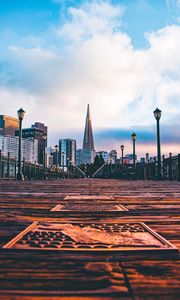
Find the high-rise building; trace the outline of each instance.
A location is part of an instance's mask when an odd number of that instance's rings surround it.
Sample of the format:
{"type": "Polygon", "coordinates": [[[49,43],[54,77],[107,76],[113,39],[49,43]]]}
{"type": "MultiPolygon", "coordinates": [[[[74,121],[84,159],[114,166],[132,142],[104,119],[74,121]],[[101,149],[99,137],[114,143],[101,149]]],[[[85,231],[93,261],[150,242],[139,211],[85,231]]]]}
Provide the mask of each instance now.
{"type": "Polygon", "coordinates": [[[53,147],[47,147],[45,153],[45,165],[46,167],[50,167],[54,165],[55,164],[53,160],[53,156],[52,153],[54,149],[51,148],[53,147]]]}
{"type": "Polygon", "coordinates": [[[10,117],[11,116],[0,115],[0,135],[4,135],[15,136],[15,130],[17,130],[19,126],[19,123],[18,118],[10,117]]]}
{"type": "Polygon", "coordinates": [[[88,103],[87,112],[85,124],[85,127],[83,143],[83,150],[87,149],[89,150],[93,150],[94,152],[94,144],[93,137],[92,126],[91,122],[90,111],[89,105],[88,103]]]}
{"type": "Polygon", "coordinates": [[[44,125],[44,124],[39,122],[35,122],[35,123],[31,125],[31,128],[35,128],[41,130],[46,137],[48,133],[48,127],[44,125]]]}
{"type": "Polygon", "coordinates": [[[66,167],[70,165],[75,165],[76,163],[76,140],[70,139],[60,139],[59,142],[59,159],[60,165],[66,167]]]}
{"type": "Polygon", "coordinates": [[[82,163],[85,164],[90,164],[94,162],[95,155],[94,144],[93,135],[91,119],[90,114],[90,110],[89,105],[88,103],[86,119],[85,124],[84,138],[83,140],[82,163]]]}
{"type": "MultiPolygon", "coordinates": [[[[10,155],[10,157],[18,159],[18,150],[19,138],[16,136],[6,136],[0,135],[0,147],[3,156],[8,156],[8,152],[10,155]]],[[[38,160],[38,141],[34,139],[30,138],[26,139],[22,139],[22,157],[25,158],[25,161],[33,163],[36,163],[38,160]]]]}
{"type": "MultiPolygon", "coordinates": [[[[44,151],[47,146],[47,126],[46,126],[42,123],[37,122],[30,127],[32,128],[23,128],[22,131],[22,138],[26,139],[31,138],[38,140],[38,159],[37,161],[39,164],[43,164],[44,162],[44,151]]],[[[15,133],[16,136],[19,136],[19,130],[16,130],[15,133]]]]}
{"type": "Polygon", "coordinates": [[[78,166],[82,164],[83,160],[83,150],[81,149],[77,149],[76,152],[76,165],[78,165],[78,166]]]}
{"type": "Polygon", "coordinates": [[[145,159],[146,163],[148,163],[149,159],[149,153],[146,153],[146,161],[145,159]]]}

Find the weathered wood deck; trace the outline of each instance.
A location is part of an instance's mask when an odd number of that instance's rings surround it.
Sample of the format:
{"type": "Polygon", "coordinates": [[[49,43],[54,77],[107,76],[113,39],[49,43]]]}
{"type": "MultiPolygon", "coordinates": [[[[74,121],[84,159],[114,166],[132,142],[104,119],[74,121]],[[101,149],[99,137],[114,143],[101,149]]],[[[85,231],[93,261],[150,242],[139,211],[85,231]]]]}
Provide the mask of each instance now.
{"type": "MultiPolygon", "coordinates": [[[[154,255],[148,254],[122,255],[121,260],[109,253],[104,255],[58,253],[38,251],[27,251],[23,252],[16,250],[0,249],[0,298],[4,300],[18,299],[66,299],[70,300],[81,299],[105,300],[110,299],[180,299],[180,273],[179,254],[154,255]]],[[[35,220],[64,220],[71,221],[85,219],[93,222],[100,219],[113,222],[119,221],[126,222],[144,222],[161,235],[180,249],[180,182],[175,182],[129,181],[103,180],[81,179],[83,180],[63,180],[40,182],[41,181],[26,182],[0,181],[0,243],[1,247],[35,220]],[[62,203],[66,195],[100,195],[113,196],[116,201],[131,210],[121,217],[121,213],[105,213],[101,215],[90,213],[66,213],[49,211],[56,205],[62,203]]]]}

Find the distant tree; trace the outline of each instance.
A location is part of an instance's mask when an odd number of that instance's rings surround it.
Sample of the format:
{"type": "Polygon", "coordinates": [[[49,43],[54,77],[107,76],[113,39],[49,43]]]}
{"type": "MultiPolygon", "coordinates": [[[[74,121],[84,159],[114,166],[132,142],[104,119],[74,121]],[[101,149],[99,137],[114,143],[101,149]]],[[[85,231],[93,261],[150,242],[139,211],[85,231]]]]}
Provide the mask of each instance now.
{"type": "Polygon", "coordinates": [[[98,169],[101,165],[100,159],[99,155],[96,155],[94,161],[94,168],[96,169],[97,168],[98,169]]]}
{"type": "Polygon", "coordinates": [[[101,153],[99,156],[100,164],[100,166],[104,165],[105,162],[103,157],[101,153]]]}

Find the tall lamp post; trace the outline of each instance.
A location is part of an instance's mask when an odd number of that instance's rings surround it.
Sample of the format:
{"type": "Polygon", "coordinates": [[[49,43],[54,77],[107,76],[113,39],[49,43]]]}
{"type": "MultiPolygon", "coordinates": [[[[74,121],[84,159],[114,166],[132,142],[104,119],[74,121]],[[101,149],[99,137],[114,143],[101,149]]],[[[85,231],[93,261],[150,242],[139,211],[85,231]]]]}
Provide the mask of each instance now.
{"type": "Polygon", "coordinates": [[[56,157],[56,178],[57,180],[57,176],[58,164],[58,145],[55,145],[56,157]]]}
{"type": "Polygon", "coordinates": [[[17,112],[18,117],[19,121],[19,139],[18,156],[18,167],[17,180],[24,180],[24,177],[22,173],[22,121],[24,117],[25,112],[21,107],[17,112]]]}
{"type": "Polygon", "coordinates": [[[64,158],[64,152],[62,152],[62,157],[63,169],[63,173],[64,171],[64,167],[65,163],[64,158]]]}
{"type": "Polygon", "coordinates": [[[131,137],[133,142],[133,165],[135,168],[136,158],[135,150],[135,146],[136,136],[137,138],[136,133],[132,133],[131,137]]]}
{"type": "Polygon", "coordinates": [[[43,166],[44,180],[46,179],[46,173],[45,175],[46,171],[46,151],[45,153],[46,148],[46,144],[47,136],[45,134],[42,136],[43,140],[43,166]]]}
{"type": "Polygon", "coordinates": [[[124,149],[124,145],[121,145],[120,148],[121,148],[122,158],[122,166],[124,162],[124,154],[123,156],[124,149]]]}
{"type": "Polygon", "coordinates": [[[160,128],[159,123],[161,116],[161,109],[160,111],[157,107],[156,110],[152,113],[154,113],[154,116],[157,122],[157,155],[158,161],[157,168],[158,166],[157,171],[157,179],[162,179],[161,168],[161,154],[160,139],[160,128]]]}

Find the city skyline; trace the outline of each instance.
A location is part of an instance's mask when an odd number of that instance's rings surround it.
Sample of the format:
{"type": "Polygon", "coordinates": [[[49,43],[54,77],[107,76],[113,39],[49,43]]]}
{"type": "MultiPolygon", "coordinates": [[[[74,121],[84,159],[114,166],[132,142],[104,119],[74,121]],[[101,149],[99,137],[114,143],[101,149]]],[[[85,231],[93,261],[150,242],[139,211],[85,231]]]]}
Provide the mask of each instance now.
{"type": "Polygon", "coordinates": [[[137,156],[144,156],[146,152],[156,155],[156,123],[152,112],[157,106],[162,110],[161,127],[162,154],[178,154],[180,143],[179,137],[180,83],[180,9],[179,1],[125,1],[62,1],[58,0],[32,1],[14,1],[7,0],[0,3],[0,36],[2,43],[0,48],[1,60],[0,95],[1,113],[15,117],[17,109],[22,106],[26,112],[23,124],[26,128],[36,120],[47,125],[49,129],[49,144],[54,145],[59,138],[75,138],[81,148],[83,137],[84,116],[88,102],[90,104],[93,122],[95,146],[96,150],[104,150],[119,149],[120,144],[124,144],[126,153],[132,153],[131,133],[135,131],[137,135],[137,156]]]}

